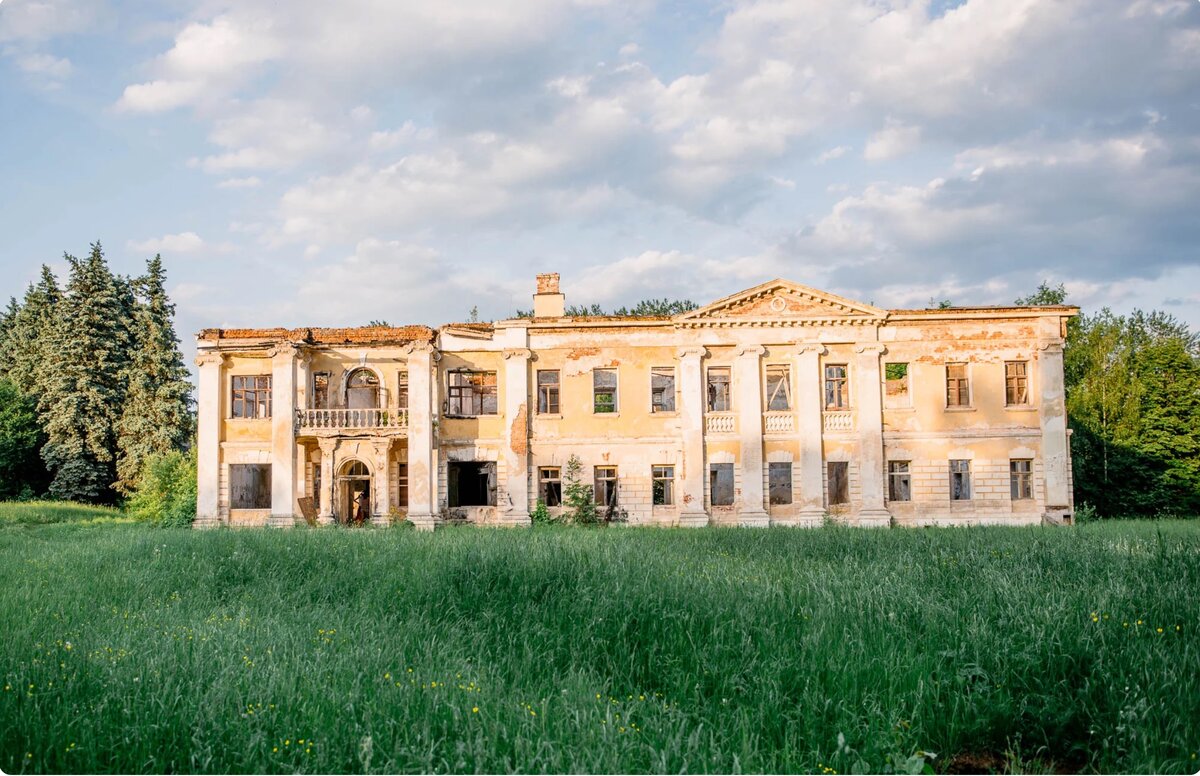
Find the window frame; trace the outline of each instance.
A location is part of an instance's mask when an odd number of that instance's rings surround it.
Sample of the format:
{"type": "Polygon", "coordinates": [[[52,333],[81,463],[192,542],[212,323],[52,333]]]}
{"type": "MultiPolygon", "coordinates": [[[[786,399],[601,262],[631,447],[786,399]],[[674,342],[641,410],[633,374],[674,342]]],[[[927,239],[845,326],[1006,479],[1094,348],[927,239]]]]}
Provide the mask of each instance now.
{"type": "Polygon", "coordinates": [[[949,459],[949,477],[950,501],[973,501],[973,492],[971,470],[971,459],[949,459]],[[959,485],[956,496],[956,477],[958,478],[959,485]]]}
{"type": "Polygon", "coordinates": [[[311,378],[312,382],[310,401],[310,407],[313,409],[329,409],[329,388],[331,381],[331,373],[326,370],[312,372],[311,378]]]}
{"type": "Polygon", "coordinates": [[[1005,377],[1005,401],[1006,407],[1029,407],[1032,403],[1031,398],[1029,364],[1028,360],[1004,361],[1005,377]],[[1014,386],[1024,391],[1024,401],[1012,401],[1014,386]],[[1010,367],[1021,366],[1021,375],[1009,374],[1010,367]]]}
{"type": "Polygon", "coordinates": [[[409,480],[408,463],[405,461],[397,462],[397,481],[396,504],[398,509],[403,509],[407,510],[409,503],[409,480]]]}
{"type": "Polygon", "coordinates": [[[763,381],[765,396],[764,407],[766,412],[789,412],[793,410],[791,365],[786,363],[765,364],[763,381]],[[777,374],[781,373],[783,378],[772,393],[770,384],[773,371],[777,374]],[[784,407],[773,407],[772,403],[779,394],[781,386],[783,390],[784,407]]]}
{"type": "Polygon", "coordinates": [[[837,362],[839,363],[826,363],[823,368],[824,386],[824,410],[832,412],[847,411],[851,408],[849,385],[849,363],[837,362]],[[841,376],[831,375],[831,370],[838,369],[842,370],[841,376]]]}
{"type": "Polygon", "coordinates": [[[650,414],[676,413],[676,370],[674,366],[665,367],[650,367],[650,414]],[[656,376],[663,377],[665,373],[669,373],[670,385],[670,390],[660,392],[656,391],[654,383],[656,376]],[[670,407],[666,407],[664,402],[655,402],[656,393],[669,398],[670,407]]]}
{"type": "Polygon", "coordinates": [[[230,419],[243,420],[265,420],[272,418],[273,382],[271,373],[247,375],[230,375],[230,419]],[[256,411],[250,415],[244,415],[248,400],[256,411]],[[253,380],[252,384],[248,387],[244,385],[238,388],[238,381],[253,380]],[[265,414],[259,414],[258,410],[265,408],[265,414]],[[252,400],[247,397],[253,396],[252,400]]]}
{"type": "Polygon", "coordinates": [[[888,460],[888,502],[912,502],[912,471],[911,460],[888,460]],[[904,489],[901,493],[901,484],[904,489]]]}
{"type": "Polygon", "coordinates": [[[912,398],[911,362],[906,361],[885,362],[883,371],[884,379],[884,409],[891,409],[912,408],[912,398]],[[889,377],[888,372],[890,367],[903,367],[904,371],[903,378],[898,379],[889,377]],[[903,390],[891,395],[888,390],[890,385],[903,383],[903,390]]]}
{"type": "Polygon", "coordinates": [[[675,506],[674,491],[674,464],[657,464],[651,466],[652,496],[651,502],[654,507],[666,507],[675,506]]]}
{"type": "Polygon", "coordinates": [[[535,379],[537,394],[537,415],[561,415],[561,369],[547,369],[545,370],[536,370],[535,379]],[[554,383],[543,383],[542,375],[554,375],[554,383]]]}
{"type": "Polygon", "coordinates": [[[454,369],[447,372],[447,387],[446,416],[454,418],[467,418],[494,415],[498,415],[498,385],[496,370],[454,369]],[[470,409],[479,411],[463,412],[463,400],[469,400],[471,404],[470,409]],[[488,395],[493,398],[491,411],[487,411],[486,405],[488,395]],[[466,383],[454,383],[464,378],[468,378],[466,383]],[[475,376],[479,376],[479,382],[474,382],[475,376]],[[455,401],[459,403],[455,412],[455,401]],[[490,375],[491,382],[486,382],[490,375]]]}
{"type": "Polygon", "coordinates": [[[781,462],[775,461],[767,463],[767,485],[768,505],[773,506],[786,506],[794,503],[794,465],[792,461],[781,462]],[[773,474],[776,470],[786,472],[787,479],[786,494],[786,500],[777,500],[775,492],[776,486],[773,482],[773,474]]]}
{"type": "Polygon", "coordinates": [[[970,362],[945,362],[945,408],[950,409],[968,409],[972,407],[970,362]],[[951,367],[957,368],[962,367],[962,377],[951,377],[951,367]],[[955,401],[951,403],[951,393],[953,389],[955,401]]]}
{"type": "Polygon", "coordinates": [[[620,387],[619,369],[610,367],[597,367],[592,370],[593,383],[592,394],[592,411],[594,415],[614,415],[619,413],[620,387]],[[613,385],[611,389],[611,408],[607,404],[601,405],[598,401],[598,396],[608,394],[607,390],[601,391],[601,386],[597,386],[597,378],[602,373],[611,373],[613,377],[613,385]]]}
{"type": "Polygon", "coordinates": [[[562,507],[562,483],[561,466],[546,466],[538,468],[537,493],[539,502],[550,508],[562,507]],[[557,487],[556,503],[551,504],[548,495],[548,488],[551,484],[557,487]]]}
{"type": "Polygon", "coordinates": [[[409,409],[409,371],[406,369],[397,371],[396,404],[397,408],[401,410],[405,410],[409,409]]]}
{"type": "Polygon", "coordinates": [[[593,486],[594,504],[608,508],[619,506],[619,471],[617,466],[607,465],[593,466],[593,486]],[[605,488],[611,500],[607,499],[601,499],[601,483],[605,483],[605,488]],[[602,471],[612,473],[602,475],[602,471]]]}
{"type": "Polygon", "coordinates": [[[851,504],[850,493],[850,470],[849,461],[826,461],[826,480],[827,500],[830,507],[847,505],[851,504]],[[842,486],[836,490],[845,490],[840,496],[840,500],[835,501],[835,480],[842,486]],[[844,475],[835,479],[834,473],[836,466],[844,475]]]}
{"type": "Polygon", "coordinates": [[[734,463],[720,462],[710,462],[708,467],[709,473],[709,502],[711,507],[730,507],[736,504],[736,469],[734,463]],[[727,471],[729,481],[728,490],[728,500],[726,504],[723,499],[720,503],[716,500],[717,494],[717,475],[727,471]]]}
{"type": "Polygon", "coordinates": [[[714,365],[706,368],[705,375],[706,411],[711,413],[726,412],[734,411],[732,399],[732,367],[727,365],[714,365]],[[716,406],[721,402],[720,390],[715,387],[724,384],[724,408],[716,406]],[[724,380],[714,380],[714,375],[724,375],[724,380]]]}
{"type": "Polygon", "coordinates": [[[1019,459],[1010,459],[1010,501],[1034,501],[1033,474],[1033,458],[1021,458],[1019,459]],[[1020,467],[1022,463],[1025,467],[1023,472],[1020,467]]]}

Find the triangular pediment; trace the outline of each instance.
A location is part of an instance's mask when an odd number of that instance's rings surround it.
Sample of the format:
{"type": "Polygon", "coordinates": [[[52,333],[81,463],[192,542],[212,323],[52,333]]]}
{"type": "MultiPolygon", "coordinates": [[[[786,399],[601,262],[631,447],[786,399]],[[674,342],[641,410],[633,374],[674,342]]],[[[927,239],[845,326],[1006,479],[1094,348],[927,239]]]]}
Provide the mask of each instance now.
{"type": "Polygon", "coordinates": [[[729,296],[677,317],[676,322],[685,325],[796,325],[806,323],[834,323],[859,324],[880,321],[886,317],[887,312],[869,305],[782,279],[777,279],[729,296]]]}

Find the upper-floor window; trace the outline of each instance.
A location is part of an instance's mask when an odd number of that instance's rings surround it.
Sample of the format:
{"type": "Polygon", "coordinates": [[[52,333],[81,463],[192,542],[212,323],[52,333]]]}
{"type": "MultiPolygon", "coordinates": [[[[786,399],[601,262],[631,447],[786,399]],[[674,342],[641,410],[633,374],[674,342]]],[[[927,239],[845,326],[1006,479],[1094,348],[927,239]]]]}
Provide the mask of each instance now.
{"type": "Polygon", "coordinates": [[[653,367],[651,371],[651,413],[675,412],[675,371],[673,367],[653,367]]]}
{"type": "Polygon", "coordinates": [[[707,371],[707,409],[712,412],[731,411],[731,371],[729,367],[709,367],[707,371]]]}
{"type": "Polygon", "coordinates": [[[767,365],[765,382],[767,397],[767,411],[785,411],[791,409],[790,367],[784,363],[777,365],[767,365]]]}
{"type": "Polygon", "coordinates": [[[616,413],[618,409],[618,372],[614,369],[593,369],[593,400],[594,413],[616,413]]]}
{"type": "Polygon", "coordinates": [[[271,418],[271,385],[272,377],[267,375],[232,376],[231,410],[233,418],[271,418]]]}
{"type": "Polygon", "coordinates": [[[1012,406],[1027,405],[1029,402],[1027,361],[1011,361],[1005,363],[1006,387],[1006,404],[1012,406]]]}
{"type": "Polygon", "coordinates": [[[366,368],[355,369],[349,376],[346,385],[346,408],[351,409],[370,409],[379,407],[380,389],[379,378],[374,372],[366,368]]]}
{"type": "Polygon", "coordinates": [[[965,407],[970,406],[970,395],[967,363],[947,363],[946,368],[946,407],[965,407]]]}
{"type": "Polygon", "coordinates": [[[325,409],[329,407],[329,390],[330,372],[317,372],[313,374],[313,384],[312,407],[315,409],[325,409]]]}
{"type": "Polygon", "coordinates": [[[400,409],[407,409],[409,405],[409,375],[408,371],[400,371],[397,375],[397,384],[396,389],[397,407],[400,409]]]}
{"type": "Polygon", "coordinates": [[[454,371],[448,373],[448,403],[447,414],[455,416],[497,415],[497,388],[495,371],[454,371]]]}
{"type": "Polygon", "coordinates": [[[907,407],[911,406],[909,378],[909,364],[905,362],[885,363],[885,391],[884,395],[885,407],[907,407]]]}
{"type": "Polygon", "coordinates": [[[847,364],[827,364],[824,369],[825,377],[825,406],[827,410],[842,410],[849,408],[848,380],[847,364]]]}
{"type": "Polygon", "coordinates": [[[560,370],[537,370],[537,400],[538,414],[560,414],[560,370]]]}

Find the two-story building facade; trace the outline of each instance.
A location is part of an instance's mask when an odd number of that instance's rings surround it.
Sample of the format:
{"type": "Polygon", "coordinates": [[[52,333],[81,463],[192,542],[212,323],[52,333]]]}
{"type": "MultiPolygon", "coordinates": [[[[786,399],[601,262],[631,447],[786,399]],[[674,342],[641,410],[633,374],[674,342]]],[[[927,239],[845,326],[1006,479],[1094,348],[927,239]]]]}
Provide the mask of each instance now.
{"type": "Polygon", "coordinates": [[[540,275],[532,316],[480,324],[332,329],[207,329],[198,334],[198,527],[368,521],[381,526],[405,519],[426,530],[451,521],[525,526],[539,501],[555,512],[572,476],[591,487],[598,510],[636,525],[816,525],[829,518],[856,525],[1062,522],[1074,512],[1061,354],[1067,320],[1079,311],[1067,306],[885,310],[786,281],[772,281],[673,317],[567,317],[557,275],[540,275]]]}

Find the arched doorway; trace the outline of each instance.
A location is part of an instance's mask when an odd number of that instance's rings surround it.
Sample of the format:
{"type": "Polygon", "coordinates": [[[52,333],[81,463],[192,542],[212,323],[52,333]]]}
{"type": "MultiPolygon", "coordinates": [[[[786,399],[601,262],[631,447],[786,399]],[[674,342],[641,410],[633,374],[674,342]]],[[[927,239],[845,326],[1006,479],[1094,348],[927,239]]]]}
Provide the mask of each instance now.
{"type": "Polygon", "coordinates": [[[369,521],[372,513],[371,503],[372,479],[369,469],[362,461],[352,460],[344,464],[337,479],[337,505],[336,518],[338,522],[348,525],[369,521]]]}
{"type": "Polygon", "coordinates": [[[346,408],[351,409],[374,409],[379,408],[379,378],[374,372],[366,368],[359,368],[352,372],[347,379],[346,388],[346,408]]]}

